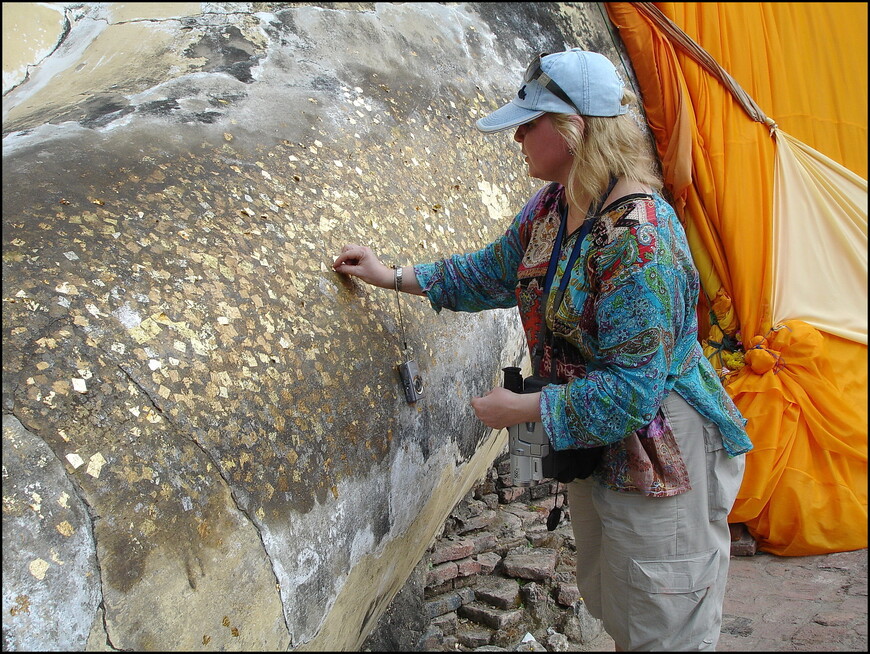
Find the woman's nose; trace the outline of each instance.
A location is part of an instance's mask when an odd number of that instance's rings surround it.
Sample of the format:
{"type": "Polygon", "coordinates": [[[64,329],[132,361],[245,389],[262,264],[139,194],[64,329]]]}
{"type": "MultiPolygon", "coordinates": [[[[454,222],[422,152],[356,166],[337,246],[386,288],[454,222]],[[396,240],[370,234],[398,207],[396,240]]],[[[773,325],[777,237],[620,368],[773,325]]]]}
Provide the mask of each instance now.
{"type": "Polygon", "coordinates": [[[514,140],[518,142],[522,142],[525,132],[525,125],[520,125],[516,130],[514,134],[514,140]]]}

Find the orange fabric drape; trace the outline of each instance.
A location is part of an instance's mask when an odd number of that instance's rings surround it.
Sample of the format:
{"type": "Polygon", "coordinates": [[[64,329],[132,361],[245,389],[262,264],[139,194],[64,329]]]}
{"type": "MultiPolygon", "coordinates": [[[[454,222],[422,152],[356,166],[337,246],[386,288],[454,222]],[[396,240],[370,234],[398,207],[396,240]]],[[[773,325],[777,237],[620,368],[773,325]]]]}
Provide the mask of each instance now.
{"type": "MultiPolygon", "coordinates": [[[[716,363],[738,370],[727,377],[726,386],[749,421],[747,428],[755,448],[747,457],[747,472],[730,521],[745,522],[763,550],[785,555],[802,555],[861,548],[867,546],[867,345],[825,333],[806,323],[783,316],[780,324],[772,324],[771,297],[775,273],[772,262],[776,230],[773,223],[774,176],[777,146],[766,125],[753,120],[725,86],[679,47],[634,3],[604,3],[629,54],[662,165],[667,188],[686,227],[714,320],[710,342],[718,342],[723,333],[741,341],[746,353],[737,359],[716,358],[716,363]]],[[[867,166],[867,5],[853,3],[654,3],[657,8],[711,56],[782,130],[865,178],[867,166]]]]}
{"type": "Polygon", "coordinates": [[[835,340],[802,321],[787,321],[770,332],[753,353],[760,354],[747,368],[758,368],[738,376],[728,388],[751,426],[750,431],[755,447],[747,457],[747,473],[729,521],[745,522],[764,550],[783,555],[805,555],[862,548],[867,546],[867,442],[866,409],[862,413],[841,399],[843,391],[839,377],[833,369],[831,350],[826,341],[835,340]]]}

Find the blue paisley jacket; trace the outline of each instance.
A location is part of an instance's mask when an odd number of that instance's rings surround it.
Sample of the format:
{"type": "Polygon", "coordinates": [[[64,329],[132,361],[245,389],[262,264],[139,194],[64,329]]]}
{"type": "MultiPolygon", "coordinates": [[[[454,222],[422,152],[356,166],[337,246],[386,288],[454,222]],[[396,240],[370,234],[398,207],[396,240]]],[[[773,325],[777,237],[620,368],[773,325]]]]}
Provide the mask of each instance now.
{"type": "MultiPolygon", "coordinates": [[[[554,307],[555,292],[550,293],[545,313],[548,328],[557,336],[556,346],[545,345],[540,374],[548,377],[553,371],[558,382],[544,387],[541,396],[541,413],[546,432],[555,450],[608,446],[595,477],[614,490],[640,491],[652,495],[674,495],[690,488],[675,440],[660,407],[666,395],[673,390],[719,429],[726,452],[733,457],[753,448],[744,428],[745,422],[698,343],[696,307],[700,285],[684,231],[672,207],[659,194],[626,196],[603,208],[583,242],[561,304],[554,307]],[[639,486],[638,466],[657,468],[653,481],[639,486]]],[[[476,252],[413,266],[418,280],[434,310],[475,311],[518,306],[530,352],[534,352],[539,338],[544,279],[561,219],[559,208],[566,192],[560,184],[550,183],[535,194],[500,238],[476,252]]],[[[557,290],[579,232],[565,236],[552,288],[557,290]]]]}

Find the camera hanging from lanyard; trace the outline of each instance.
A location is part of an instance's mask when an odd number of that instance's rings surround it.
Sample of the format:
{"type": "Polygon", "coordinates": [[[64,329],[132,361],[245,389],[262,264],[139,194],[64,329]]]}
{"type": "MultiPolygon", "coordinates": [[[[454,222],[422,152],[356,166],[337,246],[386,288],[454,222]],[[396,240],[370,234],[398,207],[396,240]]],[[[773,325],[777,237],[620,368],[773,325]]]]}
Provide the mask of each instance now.
{"type": "MultiPolygon", "coordinates": [[[[417,365],[413,359],[410,358],[397,366],[406,401],[409,403],[414,403],[422,396],[423,392],[424,384],[417,365]]],[[[401,266],[393,265],[395,273],[394,282],[402,340],[403,349],[403,353],[408,354],[408,350],[401,310],[401,301],[399,295],[401,288],[403,271],[401,266]]]]}

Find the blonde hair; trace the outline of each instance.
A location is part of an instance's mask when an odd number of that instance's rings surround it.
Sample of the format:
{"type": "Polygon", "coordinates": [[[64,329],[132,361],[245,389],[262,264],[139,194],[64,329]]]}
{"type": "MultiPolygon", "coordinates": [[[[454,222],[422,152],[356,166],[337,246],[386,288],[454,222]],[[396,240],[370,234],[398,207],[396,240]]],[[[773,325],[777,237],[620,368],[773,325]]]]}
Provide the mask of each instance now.
{"type": "MultiPolygon", "coordinates": [[[[562,135],[574,157],[566,188],[569,202],[576,206],[583,206],[599,197],[606,189],[611,177],[624,178],[648,186],[657,191],[662,188],[662,182],[646,136],[630,113],[613,117],[601,117],[581,116],[585,125],[581,125],[568,114],[553,114],[553,123],[556,130],[562,135]]],[[[636,96],[630,89],[624,89],[622,105],[630,104],[636,101],[636,96]]]]}

